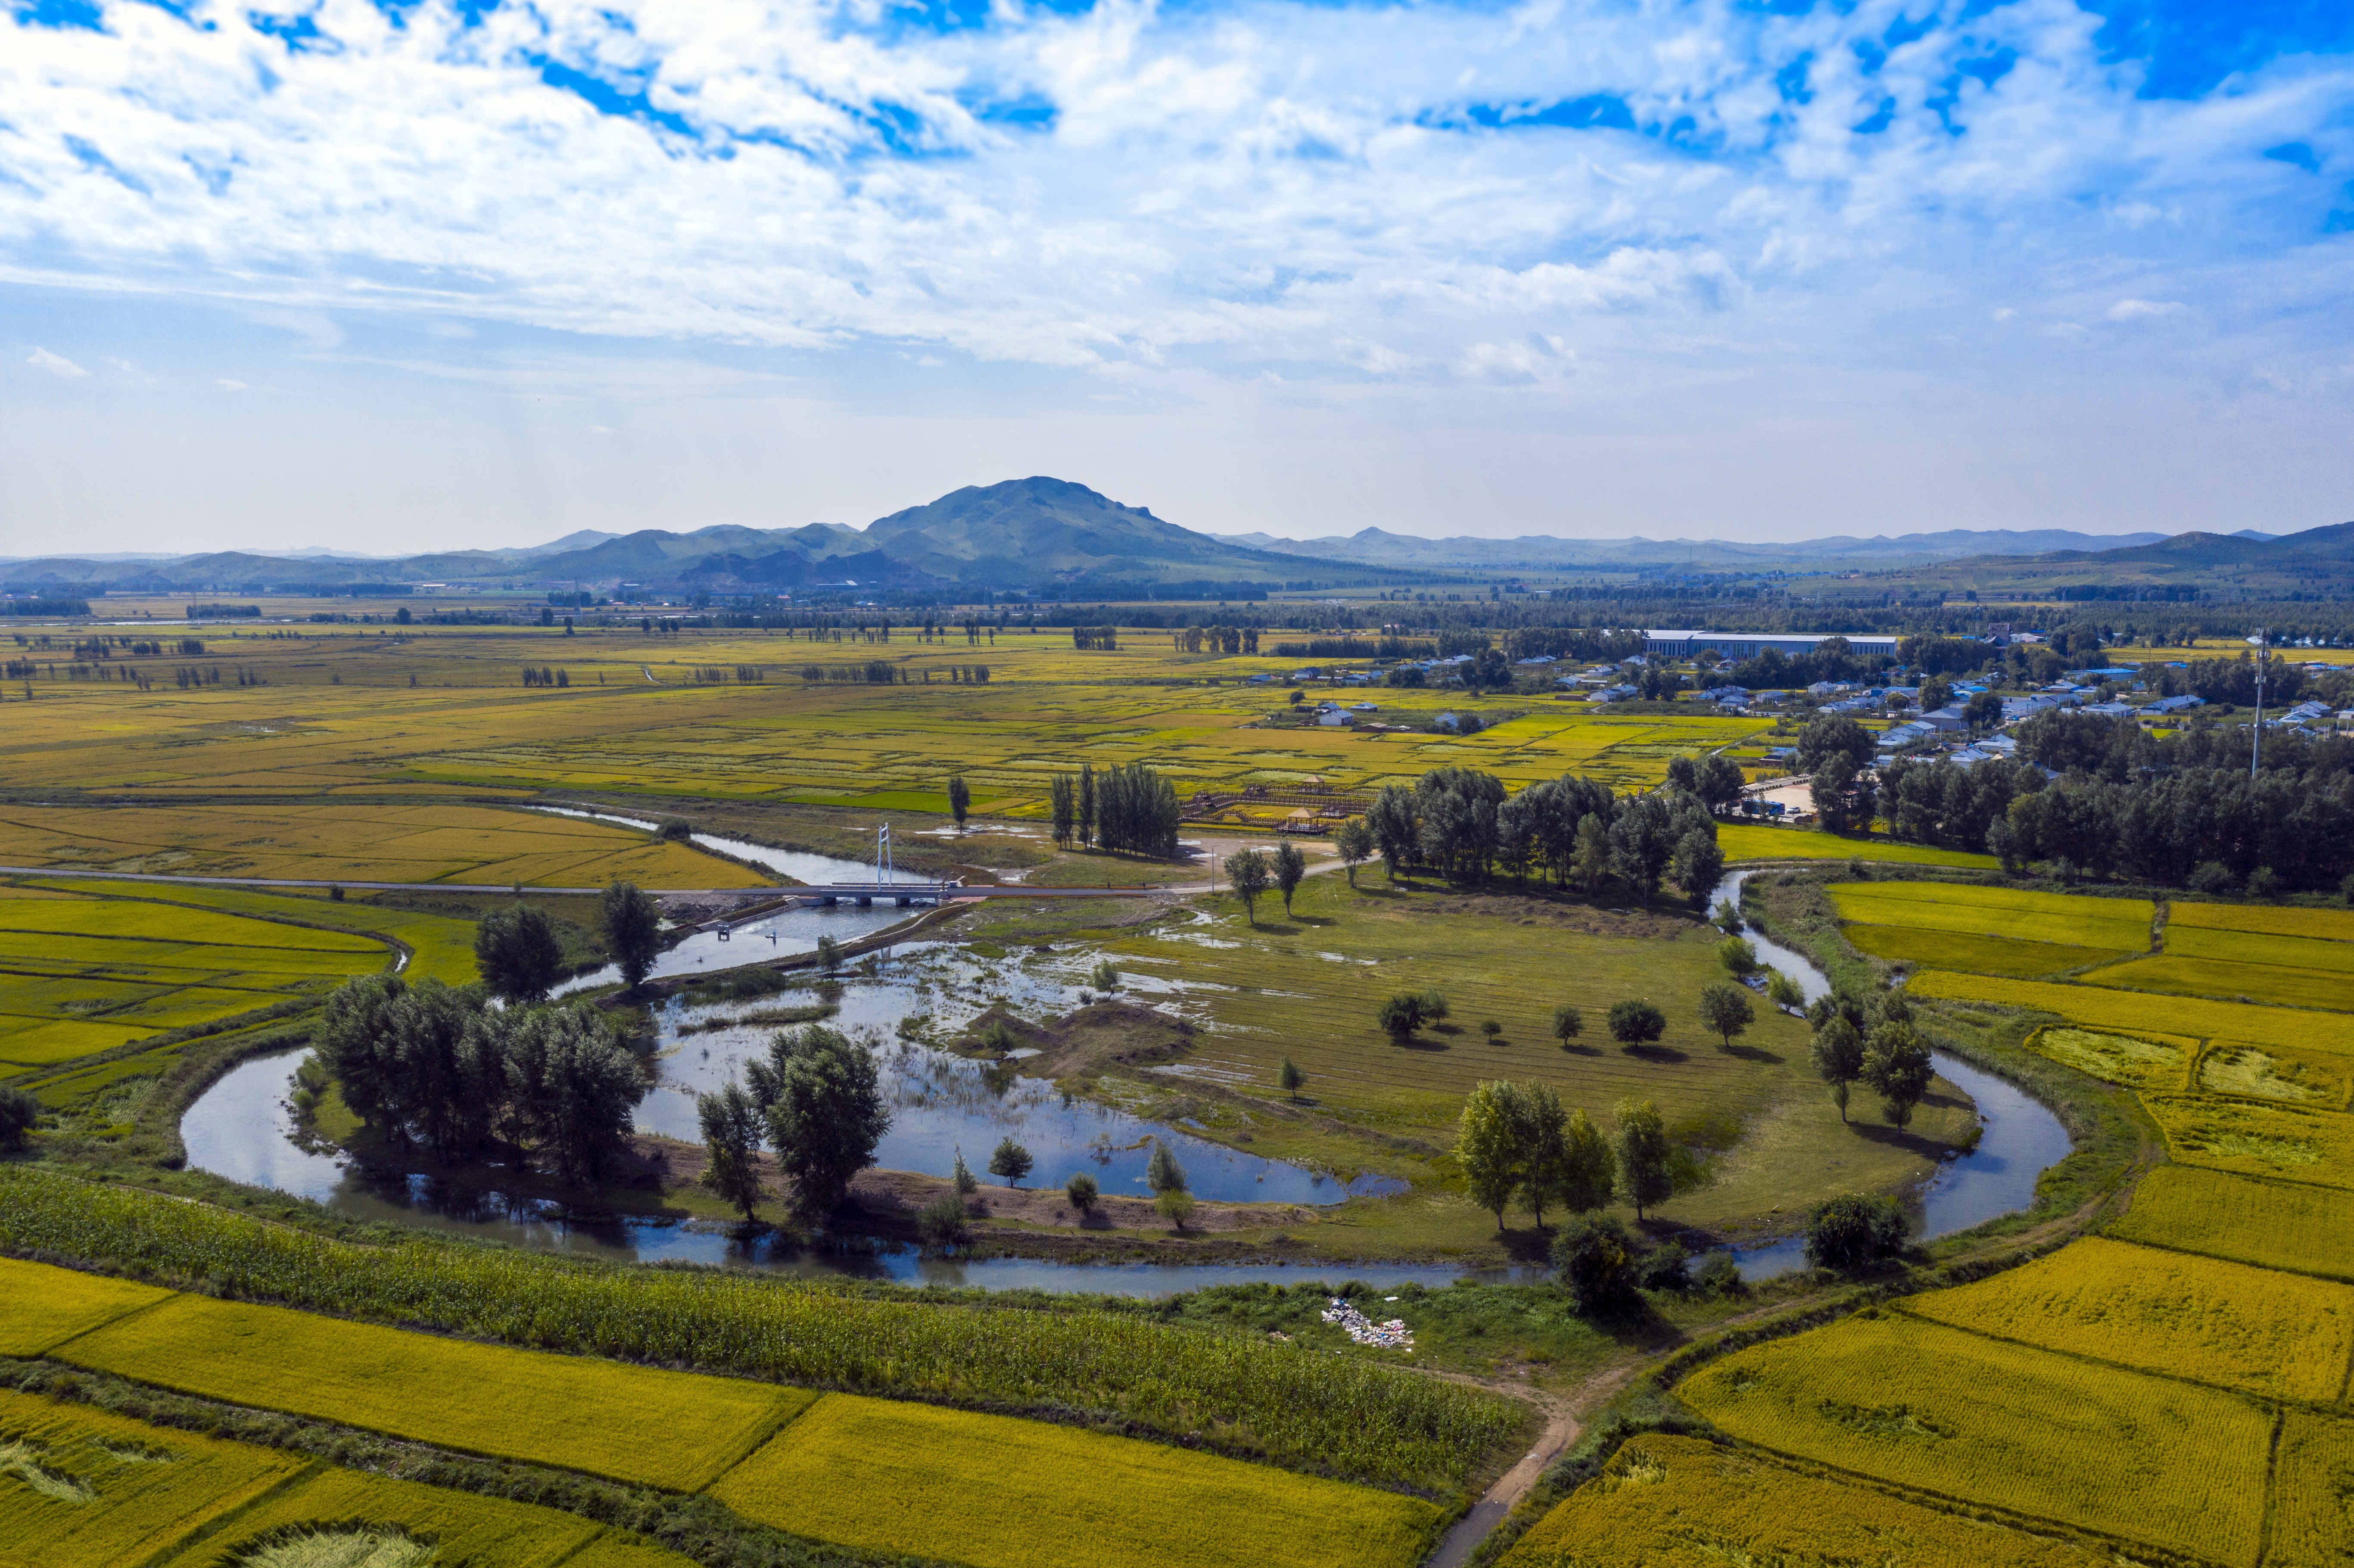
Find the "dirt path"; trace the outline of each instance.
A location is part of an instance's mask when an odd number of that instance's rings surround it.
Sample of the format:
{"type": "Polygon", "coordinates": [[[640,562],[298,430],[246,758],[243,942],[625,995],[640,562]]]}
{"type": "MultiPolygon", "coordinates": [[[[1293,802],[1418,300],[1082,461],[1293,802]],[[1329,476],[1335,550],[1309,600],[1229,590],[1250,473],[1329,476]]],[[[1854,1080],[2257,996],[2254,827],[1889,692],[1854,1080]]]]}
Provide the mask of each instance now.
{"type": "MultiPolygon", "coordinates": [[[[1546,1413],[1546,1425],[1532,1448],[1487,1490],[1472,1509],[1447,1531],[1425,1568],[1459,1568],[1536,1484],[1553,1463],[1583,1432],[1579,1415],[1615,1394],[1646,1362],[1633,1361],[1591,1378],[1569,1395],[1550,1394],[1524,1385],[1502,1391],[1536,1403],[1546,1413]]],[[[1497,1390],[1498,1385],[1469,1378],[1451,1379],[1497,1390]]]]}

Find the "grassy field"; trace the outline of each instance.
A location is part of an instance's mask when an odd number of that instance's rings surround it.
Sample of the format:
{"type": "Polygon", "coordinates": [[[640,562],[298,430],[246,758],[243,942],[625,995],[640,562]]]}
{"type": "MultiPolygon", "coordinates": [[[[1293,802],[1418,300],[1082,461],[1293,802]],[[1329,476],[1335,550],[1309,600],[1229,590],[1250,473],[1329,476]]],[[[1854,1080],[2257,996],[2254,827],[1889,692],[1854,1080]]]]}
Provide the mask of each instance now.
{"type": "Polygon", "coordinates": [[[67,1340],[165,1298],[171,1292],[134,1282],[0,1257],[0,1355],[23,1358],[38,1357],[67,1340]]]}
{"type": "Polygon", "coordinates": [[[2092,1236],[2031,1264],[1970,1286],[1907,1298],[1903,1311],[1955,1328],[2268,1397],[2325,1404],[2337,1402],[2354,1351],[2354,1287],[2092,1236]]]}
{"type": "MultiPolygon", "coordinates": [[[[281,1533],[306,1530],[333,1533],[376,1529],[398,1531],[434,1544],[433,1563],[458,1563],[469,1568],[551,1568],[581,1561],[573,1555],[603,1533],[599,1524],[555,1510],[331,1467],[306,1478],[287,1490],[239,1515],[224,1529],[165,1561],[162,1568],[203,1568],[237,1560],[233,1554],[281,1533]]],[[[654,1559],[686,1568],[689,1559],[663,1552],[654,1559]]]]}
{"type": "Polygon", "coordinates": [[[2225,932],[2238,932],[2354,944],[2354,911],[2306,907],[2280,907],[2257,905],[2228,905],[2179,902],[2170,906],[2168,928],[2183,927],[2225,932]]]}
{"type": "Polygon", "coordinates": [[[222,1517],[248,1505],[302,1470],[307,1461],[297,1456],[154,1426],[100,1411],[0,1390],[0,1562],[51,1568],[109,1568],[154,1561],[222,1517]]]}
{"type": "Polygon", "coordinates": [[[1679,1223],[1723,1224],[1803,1205],[1837,1192],[1897,1185],[1926,1172],[1968,1116],[1960,1096],[1940,1086],[1904,1137],[1872,1126],[1870,1109],[1846,1128],[1808,1065],[1807,1026],[1758,1000],[1755,1023],[1728,1049],[1697,1015],[1701,989],[1723,979],[1713,928],[1670,906],[1649,913],[1510,895],[1455,893],[1420,881],[1394,889],[1374,871],[1353,892],[1341,876],[1310,877],[1288,919],[1278,900],[1262,899],[1256,928],[1230,896],[1146,927],[1104,934],[1106,950],[1151,999],[1172,1001],[1203,1026],[1177,1072],[1116,1079],[1143,1096],[1194,1095],[1189,1114],[1222,1138],[1249,1137],[1253,1151],[1411,1176],[1432,1171],[1431,1157],[1451,1147],[1463,1097],[1479,1081],[1500,1077],[1554,1085],[1565,1102],[1605,1122],[1621,1097],[1652,1098],[1670,1123],[1731,1148],[1707,1183],[1666,1203],[1660,1212],[1679,1223]],[[1377,1027],[1376,1006],[1394,991],[1444,991],[1450,1019],[1401,1045],[1377,1027]],[[1669,1020],[1662,1041],[1630,1052],[1612,1042],[1604,1024],[1611,1004],[1634,996],[1655,1001],[1669,1020]],[[1295,1110],[1274,1087],[1285,1056],[1309,1075],[1304,1106],[1295,1110]],[[1551,1033],[1554,1008],[1579,1008],[1584,1029],[1565,1052],[1551,1033]],[[1225,1089],[1254,1097],[1250,1107],[1220,1097],[1225,1089]]]}
{"type": "Polygon", "coordinates": [[[1601,1476],[1581,1488],[1530,1530],[1502,1560],[1502,1568],[1833,1568],[1869,1564],[1905,1568],[2108,1568],[2115,1560],[2111,1552],[1961,1516],[1862,1487],[1803,1473],[1740,1450],[1690,1437],[1645,1434],[1622,1446],[1601,1476]]]}
{"type": "Polygon", "coordinates": [[[2336,1187],[2354,1187],[2354,1115],[2290,1105],[2198,1096],[2144,1094],[2144,1103],[2165,1133],[2173,1157],[2186,1164],[2336,1187]]]}
{"type": "Polygon", "coordinates": [[[278,1409],[472,1453],[522,1459],[668,1489],[692,1491],[705,1486],[811,1397],[800,1390],[473,1343],[260,1306],[183,1295],[115,1326],[101,1328],[53,1351],[69,1362],[200,1395],[278,1409]]]}
{"type": "Polygon", "coordinates": [[[2087,983],[2064,983],[1927,971],[1916,976],[1908,989],[1915,996],[2015,1007],[2052,1013],[2092,1028],[2228,1039],[2266,1047],[2354,1056],[2354,1034],[2332,1013],[2240,1004],[2203,998],[2165,996],[2106,989],[2087,983]]]}
{"type": "Polygon", "coordinates": [[[1718,837],[1728,862],[1860,859],[1868,863],[1993,870],[2000,863],[1991,855],[1876,838],[1858,838],[1808,830],[1748,823],[1721,824],[1718,837]]]}
{"type": "Polygon", "coordinates": [[[1825,890],[1843,921],[1857,925],[1905,927],[2126,952],[2147,951],[2156,909],[2147,900],[2093,897],[1956,883],[1882,881],[1831,884],[1825,890]]]}
{"type": "Polygon", "coordinates": [[[760,885],[760,874],[695,849],[618,826],[544,813],[471,805],[324,802],[318,803],[0,807],[0,863],[138,873],[329,881],[434,883],[497,887],[515,884],[596,887],[617,877],[651,887],[700,888],[760,885]]]}
{"type": "Polygon", "coordinates": [[[837,1394],[826,1396],[714,1486],[711,1495],[747,1518],[789,1531],[880,1551],[948,1559],[982,1568],[1091,1568],[1103,1563],[1150,1563],[1174,1568],[1266,1564],[1272,1568],[1408,1568],[1422,1558],[1441,1515],[1421,1500],[1151,1444],[1010,1418],[837,1394]]]}
{"type": "Polygon", "coordinates": [[[2017,1511],[2231,1564],[2253,1564],[2262,1532],[2272,1418],[2242,1396],[2009,1344],[1905,1317],[1865,1318],[1742,1351],[1705,1367],[1678,1390],[1684,1401],[1737,1438],[1905,1488],[2017,1511]]]}
{"type": "Polygon", "coordinates": [[[2257,1181],[2211,1170],[2172,1166],[2152,1171],[2136,1188],[2130,1209],[2108,1227],[2110,1234],[2126,1240],[2253,1264],[2259,1266],[2354,1282],[2354,1198],[2343,1191],[2257,1181]]]}
{"type": "Polygon", "coordinates": [[[2178,1091],[2186,1087],[2191,1060],[2199,1042],[2185,1038],[2142,1038],[2058,1025],[2046,1025],[2035,1031],[2027,1041],[2028,1049],[2105,1081],[2139,1089],[2178,1091]]]}
{"type": "Polygon", "coordinates": [[[2265,1562],[2275,1568],[2342,1568],[2354,1559],[2354,1420],[2294,1410],[2284,1420],[2275,1467],[2273,1525],[2265,1562]]]}
{"type": "Polygon", "coordinates": [[[1849,925],[1844,928],[1847,940],[1858,949],[1890,961],[1923,968],[2005,976],[2040,978],[2121,958],[2121,950],[1896,925],[1849,925]]]}

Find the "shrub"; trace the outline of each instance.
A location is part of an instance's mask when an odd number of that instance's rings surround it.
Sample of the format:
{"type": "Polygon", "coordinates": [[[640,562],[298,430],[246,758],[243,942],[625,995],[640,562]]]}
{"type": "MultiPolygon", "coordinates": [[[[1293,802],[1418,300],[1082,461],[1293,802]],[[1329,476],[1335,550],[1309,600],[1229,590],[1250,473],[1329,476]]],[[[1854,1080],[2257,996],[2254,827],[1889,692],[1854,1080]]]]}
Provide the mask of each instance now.
{"type": "Polygon", "coordinates": [[[1689,1270],[1690,1254],[1681,1243],[1670,1241],[1656,1248],[1643,1257],[1640,1266],[1641,1286],[1646,1289],[1682,1292],[1690,1288],[1692,1283],[1689,1270]]]}
{"type": "Polygon", "coordinates": [[[1811,1266],[1850,1271],[1877,1259],[1895,1255],[1903,1246],[1909,1228],[1900,1205],[1892,1197],[1844,1194],[1818,1204],[1810,1213],[1804,1251],[1811,1266]]]}
{"type": "Polygon", "coordinates": [[[928,1245],[945,1245],[963,1241],[967,1234],[969,1213],[963,1199],[954,1193],[945,1193],[926,1203],[917,1213],[917,1223],[919,1234],[928,1245]]]}
{"type": "Polygon", "coordinates": [[[2281,879],[2269,866],[2259,866],[2250,874],[2246,885],[2246,892],[2252,897],[2269,900],[2278,897],[2282,890],[2281,879]]]}
{"type": "Polygon", "coordinates": [[[0,1089],[0,1150],[16,1150],[26,1147],[41,1111],[39,1102],[31,1093],[21,1089],[0,1089]]]}
{"type": "Polygon", "coordinates": [[[1094,1175],[1082,1171],[1071,1175],[1066,1184],[1066,1198],[1071,1207],[1084,1214],[1092,1210],[1099,1201],[1099,1186],[1094,1175]]]}
{"type": "Polygon", "coordinates": [[[2191,873],[2187,884],[2190,890],[2205,895],[2227,895],[2232,890],[2235,880],[2229,869],[2218,862],[2209,861],[2200,864],[2191,873]]]}
{"type": "Polygon", "coordinates": [[[1719,1248],[1707,1252],[1693,1276],[1694,1287],[1709,1295],[1718,1297],[1730,1297],[1741,1294],[1746,1287],[1741,1277],[1735,1258],[1730,1249],[1719,1248]]]}
{"type": "Polygon", "coordinates": [[[1622,1308],[1636,1299],[1636,1276],[1631,1247],[1622,1224],[1617,1219],[1590,1213],[1559,1232],[1553,1246],[1553,1260],[1565,1288],[1570,1292],[1579,1314],[1592,1316],[1622,1308]]]}
{"type": "Polygon", "coordinates": [[[1188,1191],[1181,1186],[1161,1191],[1156,1200],[1156,1208],[1162,1216],[1170,1221],[1174,1228],[1182,1231],[1193,1212],[1196,1202],[1188,1191]]]}

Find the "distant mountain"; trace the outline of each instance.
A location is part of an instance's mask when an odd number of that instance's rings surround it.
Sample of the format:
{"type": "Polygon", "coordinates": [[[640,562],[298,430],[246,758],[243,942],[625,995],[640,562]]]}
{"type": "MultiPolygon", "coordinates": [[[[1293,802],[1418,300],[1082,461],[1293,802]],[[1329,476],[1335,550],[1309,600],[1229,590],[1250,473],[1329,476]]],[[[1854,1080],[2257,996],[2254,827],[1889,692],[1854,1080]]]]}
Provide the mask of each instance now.
{"type": "Polygon", "coordinates": [[[2167,537],[2152,532],[2110,536],[2056,530],[1953,531],[1868,538],[1840,535],[1788,543],[1754,544],[1717,540],[1569,539],[1540,535],[1504,539],[1456,536],[1436,539],[1397,535],[1369,527],[1353,535],[1292,541],[1260,533],[1225,536],[1229,542],[1272,553],[1426,570],[1631,568],[1669,567],[1758,569],[1782,566],[1809,569],[1839,563],[1918,563],[1980,556],[2023,556],[2073,549],[2099,549],[2153,543],[2167,537]]]}

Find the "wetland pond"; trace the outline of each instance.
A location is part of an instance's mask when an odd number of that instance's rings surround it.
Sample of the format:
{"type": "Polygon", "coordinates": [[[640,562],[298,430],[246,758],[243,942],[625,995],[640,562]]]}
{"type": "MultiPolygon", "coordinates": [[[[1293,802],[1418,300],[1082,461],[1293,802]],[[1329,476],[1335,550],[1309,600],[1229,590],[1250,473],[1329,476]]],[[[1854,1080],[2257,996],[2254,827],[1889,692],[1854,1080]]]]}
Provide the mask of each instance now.
{"type": "MultiPolygon", "coordinates": [[[[232,1180],[289,1192],[360,1217],[625,1261],[733,1264],[798,1276],[844,1276],[913,1284],[1156,1296],[1228,1283],[1354,1278],[1372,1287],[1535,1279],[1542,1271],[1416,1264],[1079,1264],[1025,1258],[949,1258],[856,1238],[806,1247],[769,1234],[743,1240],[726,1227],[624,1216],[578,1216],[560,1204],[305,1150],[288,1107],[299,1053],[258,1059],[230,1071],[190,1108],[182,1126],[190,1164],[232,1180]]],[[[979,1175],[998,1139],[1011,1135],[1037,1160],[1027,1185],[1051,1190],[1085,1170],[1108,1192],[1141,1192],[1150,1138],[1168,1140],[1202,1199],[1320,1204],[1404,1189],[1397,1181],[1361,1176],[1352,1181],[1243,1153],[1089,1100],[1066,1098],[1050,1085],[929,1045],[1001,999],[1027,1018],[1077,1006],[1096,955],[1079,948],[981,960],[947,943],[913,943],[844,978],[831,1023],[875,1045],[894,1120],[876,1155],[881,1167],[948,1176],[959,1150],[979,1175]]],[[[1918,1194],[1911,1212],[1916,1234],[1935,1238],[2029,1204],[2039,1175],[2071,1147],[2057,1117],[2007,1082],[1938,1053],[1938,1073],[1976,1100],[1984,1131],[1975,1151],[1947,1161],[1918,1194]]],[[[673,1000],[657,1011],[656,1076],[635,1118],[639,1130],[694,1141],[697,1137],[695,1096],[727,1081],[765,1043],[771,1026],[729,1021],[749,1012],[818,1000],[806,988],[752,1001],[689,1007],[673,1000]]],[[[756,962],[752,943],[802,953],[828,933],[843,941],[907,917],[902,909],[803,909],[739,927],[726,944],[699,937],[664,955],[664,975],[756,962]]],[[[1201,1020],[1206,1010],[1182,980],[1126,974],[1119,994],[1201,1020]]],[[[1744,1277],[1764,1278],[1804,1266],[1798,1238],[1734,1249],[1744,1277]]],[[[1829,987],[1810,960],[1750,930],[1762,960],[1793,976],[1811,1001],[1829,987]]],[[[872,866],[798,853],[775,868],[807,881],[873,877],[872,866]]],[[[764,863],[785,853],[720,840],[729,853],[764,863]]],[[[1736,902],[1744,873],[1734,873],[1714,895],[1736,902]]]]}

